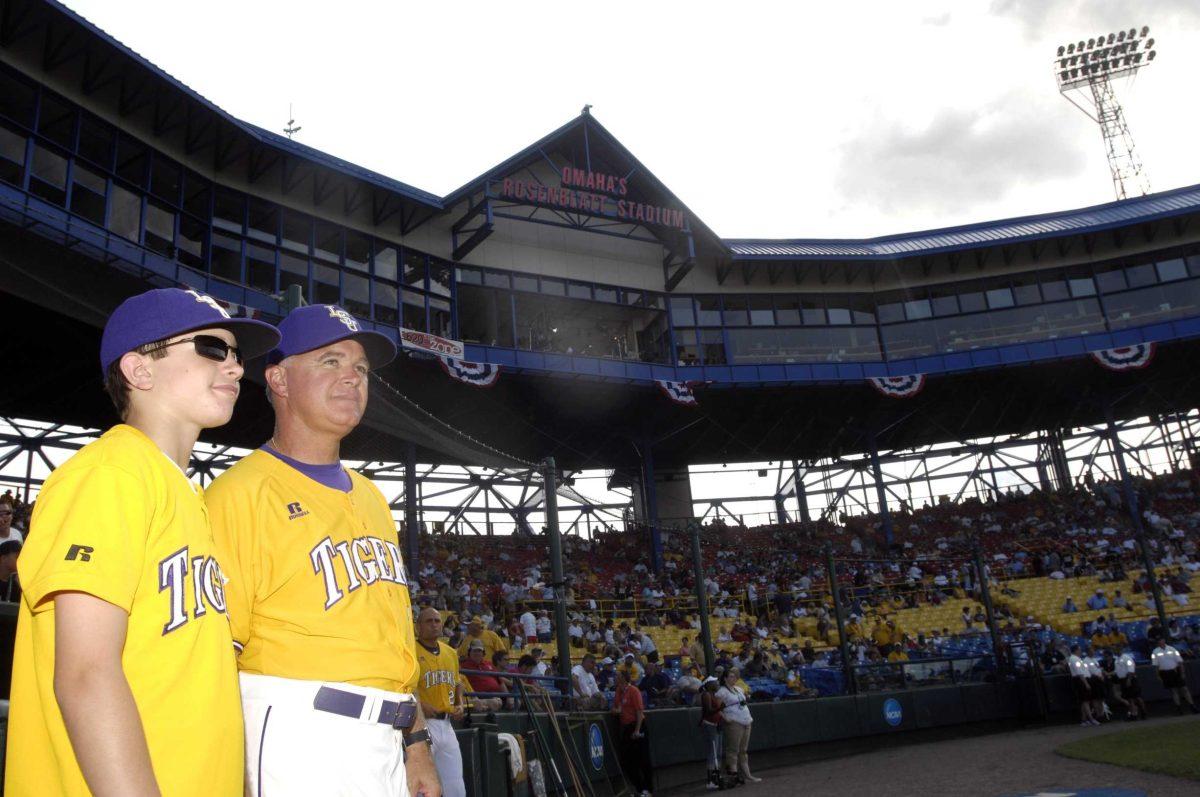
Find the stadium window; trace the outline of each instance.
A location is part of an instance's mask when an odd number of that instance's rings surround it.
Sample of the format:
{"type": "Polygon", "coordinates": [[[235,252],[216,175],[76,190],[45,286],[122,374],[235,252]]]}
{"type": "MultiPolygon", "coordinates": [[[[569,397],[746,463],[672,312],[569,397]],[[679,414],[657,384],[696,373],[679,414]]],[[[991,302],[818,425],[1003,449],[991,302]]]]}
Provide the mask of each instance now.
{"type": "Polygon", "coordinates": [[[1063,301],[1071,297],[1065,280],[1048,280],[1041,283],[1041,288],[1043,296],[1045,302],[1063,301]]]}
{"type": "Polygon", "coordinates": [[[782,330],[774,329],[733,329],[728,332],[730,344],[730,360],[735,363],[772,362],[780,361],[780,337],[782,330]]]}
{"type": "Polygon", "coordinates": [[[44,91],[39,114],[38,132],[41,136],[69,150],[74,147],[75,123],[76,112],[75,108],[61,101],[44,91]]]}
{"type": "Polygon", "coordinates": [[[1096,295],[1096,287],[1094,281],[1089,277],[1077,277],[1068,280],[1069,288],[1072,297],[1077,298],[1096,295]]]}
{"type": "Polygon", "coordinates": [[[25,128],[31,127],[34,113],[35,97],[35,90],[34,86],[5,71],[0,71],[0,113],[25,128]]]}
{"type": "Polygon", "coordinates": [[[0,125],[0,179],[20,187],[23,183],[27,139],[0,125]]]}
{"type": "Polygon", "coordinates": [[[56,205],[65,206],[66,202],[67,162],[66,158],[48,149],[43,145],[36,145],[33,154],[29,189],[30,193],[56,205]]]}
{"type": "Polygon", "coordinates": [[[183,199],[183,207],[184,211],[208,222],[211,217],[211,184],[206,180],[191,172],[186,172],[185,177],[183,199]]]}
{"type": "Polygon", "coordinates": [[[745,297],[727,297],[724,302],[724,308],[722,313],[724,324],[728,326],[745,326],[749,325],[749,314],[745,297]]]}
{"type": "Polygon", "coordinates": [[[339,304],[341,300],[339,282],[340,273],[337,268],[314,261],[313,266],[313,294],[312,303],[319,304],[339,304]]]}
{"type": "Polygon", "coordinates": [[[541,293],[554,296],[566,296],[566,287],[565,283],[559,280],[542,278],[541,283],[541,293]]]}
{"type": "Polygon", "coordinates": [[[773,326],[775,323],[772,298],[771,296],[750,296],[747,300],[749,310],[750,322],[751,326],[773,326]]]}
{"type": "Polygon", "coordinates": [[[151,184],[150,189],[152,194],[174,206],[180,204],[181,171],[180,167],[165,157],[156,153],[153,157],[151,169],[151,184]]]}
{"type": "Polygon", "coordinates": [[[987,309],[986,302],[986,298],[983,292],[970,292],[957,295],[960,313],[980,312],[987,309]]]}
{"type": "Polygon", "coordinates": [[[285,248],[308,255],[312,231],[312,221],[308,216],[284,209],[282,213],[281,236],[281,245],[285,248]]]}
{"type": "MultiPolygon", "coordinates": [[[[366,273],[369,269],[370,239],[360,233],[347,230],[345,238],[344,262],[347,268],[366,273]]],[[[362,317],[369,317],[369,312],[363,312],[362,317]]]]}
{"type": "Polygon", "coordinates": [[[641,304],[642,300],[642,293],[638,291],[633,291],[625,290],[622,295],[623,301],[627,306],[637,306],[641,304]]]}
{"type": "Polygon", "coordinates": [[[850,310],[848,308],[836,307],[830,307],[826,310],[828,317],[828,323],[832,325],[848,325],[852,322],[850,310]]]}
{"type": "Polygon", "coordinates": [[[174,258],[174,238],[175,216],[174,212],[151,200],[147,200],[146,207],[144,242],[146,247],[160,254],[174,258]]]}
{"type": "Polygon", "coordinates": [[[139,242],[139,236],[141,209],[141,201],[140,197],[118,185],[113,185],[110,195],[110,202],[108,218],[108,229],[114,233],[135,242],[139,242]]]}
{"type": "Polygon", "coordinates": [[[459,324],[459,333],[463,341],[492,346],[512,347],[513,342],[511,294],[507,291],[495,290],[468,285],[460,285],[457,296],[457,309],[459,324]]]}
{"type": "Polygon", "coordinates": [[[179,223],[179,229],[176,241],[176,257],[180,263],[198,270],[204,270],[204,258],[203,247],[208,225],[186,215],[181,215],[179,223]]]}
{"type": "Polygon", "coordinates": [[[857,325],[874,325],[876,321],[874,299],[872,295],[866,295],[852,296],[846,297],[845,301],[849,306],[852,312],[853,323],[857,325]]]}
{"type": "Polygon", "coordinates": [[[284,293],[291,286],[299,286],[304,297],[309,300],[308,278],[309,262],[306,258],[299,257],[282,250],[279,253],[279,290],[284,293]]]}
{"type": "MultiPolygon", "coordinates": [[[[402,281],[404,285],[424,291],[426,283],[427,254],[406,248],[403,251],[404,264],[403,277],[402,281]]],[[[508,288],[508,275],[495,272],[485,272],[485,284],[496,287],[508,288]]]]}
{"type": "Polygon", "coordinates": [[[932,317],[932,309],[929,300],[925,299],[917,299],[904,302],[905,315],[908,320],[922,320],[932,317]]]}
{"type": "Polygon", "coordinates": [[[212,222],[214,227],[240,235],[243,231],[245,208],[245,200],[243,196],[223,189],[217,188],[214,193],[213,212],[212,222]]]}
{"type": "Polygon", "coordinates": [[[1102,293],[1108,293],[1123,290],[1127,287],[1124,270],[1119,267],[1113,267],[1108,270],[1102,271],[1098,271],[1095,278],[1099,289],[1102,293]]]}
{"type": "Polygon", "coordinates": [[[936,296],[931,299],[931,305],[934,316],[940,317],[954,315],[959,312],[958,300],[956,295],[950,295],[946,296],[936,296]]]}
{"type": "Polygon", "coordinates": [[[248,198],[247,225],[247,237],[272,245],[276,245],[279,225],[279,209],[276,205],[254,198],[248,198]]]}
{"type": "Polygon", "coordinates": [[[722,331],[718,329],[700,329],[699,338],[705,364],[712,365],[721,365],[726,364],[726,356],[722,331]]]}
{"type": "Polygon", "coordinates": [[[597,286],[594,290],[594,299],[599,302],[616,303],[617,299],[617,293],[616,289],[609,288],[605,288],[597,286]]]}
{"type": "Polygon", "coordinates": [[[214,232],[212,237],[210,273],[216,277],[232,283],[242,284],[241,263],[241,240],[231,236],[214,232]]]}
{"type": "Polygon", "coordinates": [[[76,160],[72,169],[71,212],[100,226],[104,225],[105,197],[107,186],[105,178],[93,171],[76,160]]]}
{"type": "Polygon", "coordinates": [[[800,305],[799,298],[793,295],[783,295],[774,297],[776,323],[781,326],[792,326],[801,324],[800,305]]]}
{"type": "Polygon", "coordinates": [[[429,260],[429,290],[432,295],[447,297],[451,296],[451,279],[452,267],[450,263],[431,256],[429,260]]]}
{"type": "Polygon", "coordinates": [[[394,285],[377,281],[374,286],[374,317],[376,321],[397,327],[399,322],[397,308],[398,294],[396,286],[394,285]]]}
{"type": "Polygon", "coordinates": [[[373,258],[373,272],[376,278],[386,279],[393,282],[397,280],[397,274],[398,252],[397,247],[378,240],[375,240],[375,252],[373,258]]]}
{"type": "Polygon", "coordinates": [[[1131,266],[1125,269],[1126,277],[1130,288],[1137,288],[1155,284],[1156,280],[1156,272],[1153,264],[1142,264],[1131,266]]]}
{"type": "MultiPolygon", "coordinates": [[[[327,261],[333,264],[340,264],[342,252],[342,227],[317,220],[315,223],[313,256],[327,261]]],[[[337,303],[333,302],[322,301],[318,303],[337,303]]]]}
{"type": "Polygon", "coordinates": [[[529,277],[527,276],[513,275],[513,290],[529,292],[538,292],[538,282],[536,277],[529,277]]]}
{"type": "Polygon", "coordinates": [[[670,297],[669,302],[672,321],[675,327],[690,327],[695,326],[696,321],[693,301],[691,297],[670,297]]]}
{"type": "Polygon", "coordinates": [[[801,312],[802,322],[806,325],[825,325],[827,322],[823,299],[801,298],[801,312]]]}
{"type": "Polygon", "coordinates": [[[697,309],[696,319],[699,326],[719,326],[721,322],[720,313],[720,297],[714,296],[701,296],[696,299],[697,309]]]}
{"type": "Polygon", "coordinates": [[[904,320],[904,312],[902,303],[890,302],[877,305],[877,314],[879,322],[884,324],[898,322],[904,320]]]}
{"type": "Polygon", "coordinates": [[[683,366],[698,364],[700,360],[696,334],[696,330],[689,329],[676,332],[675,338],[676,342],[677,364],[683,366]]]}
{"type": "Polygon", "coordinates": [[[478,269],[458,267],[456,273],[456,279],[459,284],[474,285],[482,285],[483,281],[482,274],[478,269]]]}
{"type": "Polygon", "coordinates": [[[1167,282],[1187,278],[1188,274],[1186,264],[1182,258],[1176,258],[1168,260],[1156,262],[1156,266],[1158,277],[1161,282],[1167,282]]]}
{"type": "Polygon", "coordinates": [[[1013,287],[1013,294],[1016,304],[1023,306],[1037,304],[1041,303],[1041,295],[1037,283],[1032,284],[1020,284],[1013,287]]]}
{"type": "Polygon", "coordinates": [[[990,309],[1002,309],[1012,307],[1015,303],[1011,289],[1005,287],[986,290],[986,296],[987,304],[990,309]]]}
{"type": "Polygon", "coordinates": [[[1188,255],[1186,259],[1189,270],[1190,276],[1200,276],[1200,254],[1188,255]]]}
{"type": "Polygon", "coordinates": [[[592,300],[592,289],[590,285],[576,282],[568,282],[568,296],[572,298],[592,300]]]}
{"type": "Polygon", "coordinates": [[[436,335],[447,337],[452,336],[450,304],[446,299],[429,296],[429,331],[436,335]]]}
{"type": "Polygon", "coordinates": [[[117,146],[116,175],[139,189],[145,189],[149,162],[146,147],[126,136],[121,136],[118,140],[117,146]]]}
{"type": "Polygon", "coordinates": [[[370,301],[370,289],[368,279],[357,274],[345,273],[341,276],[343,280],[343,306],[351,313],[361,318],[370,318],[371,314],[370,301]]]}
{"type": "Polygon", "coordinates": [[[248,241],[246,246],[247,254],[247,286],[268,294],[276,294],[276,268],[275,264],[276,256],[276,251],[272,248],[248,241]]]}
{"type": "MultiPolygon", "coordinates": [[[[77,153],[83,158],[105,170],[112,170],[112,164],[114,133],[112,129],[85,113],[81,121],[77,153]]],[[[207,215],[207,207],[204,214],[207,215]]]]}
{"type": "Polygon", "coordinates": [[[485,271],[483,276],[484,278],[484,285],[491,287],[504,288],[508,288],[510,283],[510,278],[508,274],[494,271],[485,271]]]}

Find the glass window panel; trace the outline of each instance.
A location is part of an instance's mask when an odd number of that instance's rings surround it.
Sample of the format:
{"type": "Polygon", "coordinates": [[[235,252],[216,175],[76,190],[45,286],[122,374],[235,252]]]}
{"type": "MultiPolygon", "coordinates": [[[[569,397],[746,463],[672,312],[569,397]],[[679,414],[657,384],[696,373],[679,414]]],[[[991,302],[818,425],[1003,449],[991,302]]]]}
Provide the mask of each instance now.
{"type": "Polygon", "coordinates": [[[38,128],[39,134],[69,150],[74,148],[75,108],[43,91],[38,128]]]}
{"type": "Polygon", "coordinates": [[[429,331],[436,335],[447,337],[452,336],[450,302],[442,298],[431,296],[429,300],[429,331]]]}
{"type": "Polygon", "coordinates": [[[944,316],[957,314],[959,311],[957,296],[952,295],[948,296],[939,296],[931,299],[931,305],[934,316],[944,316]]]}
{"type": "Polygon", "coordinates": [[[564,282],[557,280],[543,278],[541,281],[541,293],[556,296],[566,296],[566,286],[564,282]]]}
{"type": "Polygon", "coordinates": [[[452,294],[450,289],[452,268],[450,263],[431,256],[429,260],[429,290],[433,295],[448,297],[452,294]]]}
{"type": "Polygon", "coordinates": [[[937,321],[921,321],[887,326],[882,329],[884,344],[889,359],[893,360],[936,353],[939,347],[936,327],[937,321]]]}
{"type": "Polygon", "coordinates": [[[1156,271],[1153,264],[1142,264],[1129,267],[1126,270],[1126,276],[1130,288],[1136,288],[1154,284],[1156,281],[1156,271]]]}
{"type": "Polygon", "coordinates": [[[1042,283],[1041,286],[1044,301],[1049,302],[1064,300],[1071,297],[1070,296],[1066,282],[1061,280],[1050,280],[1042,283]]]}
{"type": "MultiPolygon", "coordinates": [[[[404,268],[403,283],[408,286],[423,290],[425,286],[427,262],[427,255],[422,252],[406,249],[404,251],[404,268]]],[[[508,275],[495,272],[485,272],[485,284],[500,287],[508,287],[508,275]]]]}
{"type": "Polygon", "coordinates": [[[697,305],[697,324],[703,326],[719,326],[721,322],[719,308],[719,297],[711,296],[697,297],[696,303],[697,305]]]}
{"type": "Polygon", "coordinates": [[[1186,258],[1189,270],[1190,276],[1200,276],[1200,254],[1190,255],[1186,258]]]}
{"type": "Polygon", "coordinates": [[[700,329],[699,334],[700,346],[704,362],[710,365],[721,365],[726,363],[726,356],[723,335],[720,329],[700,329]]]}
{"type": "Polygon", "coordinates": [[[203,178],[188,171],[185,176],[183,206],[186,212],[206,221],[210,218],[211,208],[211,184],[203,178]]]}
{"type": "Polygon", "coordinates": [[[376,240],[375,244],[374,265],[374,273],[376,277],[393,281],[397,281],[398,248],[382,241],[376,240]]]}
{"type": "Polygon", "coordinates": [[[912,320],[918,320],[932,317],[932,309],[929,300],[925,299],[909,300],[904,303],[905,313],[907,319],[912,320]]]}
{"type": "Polygon", "coordinates": [[[1162,286],[1157,285],[1110,295],[1104,298],[1111,329],[1120,329],[1152,323],[1164,320],[1200,315],[1200,280],[1191,279],[1162,286]]]}
{"type": "Polygon", "coordinates": [[[631,306],[636,306],[640,304],[642,299],[642,292],[625,290],[623,295],[625,304],[631,306]]]}
{"type": "Polygon", "coordinates": [[[274,245],[277,239],[279,223],[279,206],[254,198],[249,198],[247,213],[247,237],[274,245]]]}
{"type": "Polygon", "coordinates": [[[959,308],[961,313],[979,312],[986,309],[986,298],[983,292],[969,292],[958,295],[959,308]]]}
{"type": "Polygon", "coordinates": [[[276,251],[272,248],[248,241],[246,246],[247,268],[247,283],[250,287],[268,294],[276,293],[275,267],[276,251]]]}
{"type": "Polygon", "coordinates": [[[904,320],[904,312],[902,303],[886,303],[878,305],[877,310],[878,318],[880,323],[890,323],[904,320]]]}
{"type": "Polygon", "coordinates": [[[460,284],[457,297],[458,303],[459,334],[462,340],[485,345],[509,347],[513,346],[511,296],[509,292],[460,284]]]}
{"type": "Polygon", "coordinates": [[[343,306],[354,315],[363,318],[370,318],[370,289],[368,279],[359,275],[347,273],[343,275],[343,306]]]}
{"type": "Polygon", "coordinates": [[[19,186],[23,184],[25,158],[27,139],[0,125],[0,179],[19,186]]]}
{"type": "Polygon", "coordinates": [[[827,309],[828,319],[828,323],[834,325],[848,325],[852,323],[851,312],[848,308],[834,308],[832,307],[827,309]]]}
{"type": "Polygon", "coordinates": [[[1012,292],[1008,287],[992,289],[986,291],[986,298],[989,308],[994,309],[1001,309],[1011,307],[1015,304],[1012,292]]]}
{"type": "Polygon", "coordinates": [[[123,135],[118,141],[116,164],[116,172],[119,177],[139,188],[145,189],[147,171],[149,160],[146,149],[139,143],[123,135]]]}
{"type": "Polygon", "coordinates": [[[175,215],[174,211],[152,200],[147,200],[146,211],[144,244],[148,248],[161,254],[174,256],[174,235],[175,215]]]}
{"type": "Polygon", "coordinates": [[[77,151],[80,156],[105,169],[111,169],[114,137],[113,130],[85,112],[80,124],[80,131],[77,151]]]}
{"type": "Polygon", "coordinates": [[[100,226],[104,225],[106,182],[103,177],[90,169],[77,160],[72,170],[73,180],[71,199],[71,212],[100,226]]]}
{"type": "Polygon", "coordinates": [[[66,180],[67,162],[66,158],[47,149],[41,145],[35,146],[32,162],[30,188],[31,193],[57,205],[66,206],[66,180]]]}
{"type": "MultiPolygon", "coordinates": [[[[426,298],[424,294],[416,293],[410,290],[403,290],[402,295],[402,315],[401,324],[404,328],[426,331],[426,311],[425,306],[426,298]]],[[[503,296],[506,302],[509,297],[506,291],[503,296]]],[[[510,332],[509,339],[511,341],[511,318],[509,325],[510,332]]],[[[497,344],[512,346],[511,342],[506,344],[497,344]]]]}
{"type": "Polygon", "coordinates": [[[139,241],[139,234],[141,210],[141,198],[118,185],[114,185],[110,197],[110,205],[108,221],[108,227],[112,232],[135,242],[139,241]]]}
{"type": "Polygon", "coordinates": [[[617,302],[617,290],[610,288],[605,288],[597,286],[594,290],[594,295],[595,301],[613,303],[617,302]]]}
{"type": "Polygon", "coordinates": [[[380,282],[376,282],[374,288],[374,303],[375,319],[380,322],[398,326],[399,322],[398,309],[398,289],[393,285],[380,282]]]}
{"type": "MultiPolygon", "coordinates": [[[[338,286],[339,281],[339,271],[337,268],[317,262],[313,262],[313,277],[315,281],[328,285],[338,286]]],[[[321,301],[320,303],[331,303],[329,302],[321,301]]]]}
{"type": "Polygon", "coordinates": [[[339,304],[340,300],[339,289],[337,285],[322,283],[318,282],[314,284],[314,303],[321,304],[339,304]]]}
{"type": "Polygon", "coordinates": [[[0,113],[23,126],[30,127],[33,121],[35,98],[35,89],[32,85],[5,71],[0,71],[0,113]]]}
{"type": "Polygon", "coordinates": [[[675,327],[690,327],[695,325],[695,317],[694,304],[691,297],[673,297],[669,298],[671,316],[675,327]]]}
{"type": "Polygon", "coordinates": [[[180,263],[202,271],[204,267],[204,256],[203,249],[204,241],[207,231],[207,225],[184,214],[179,221],[179,229],[176,241],[176,255],[180,263]]]}
{"type": "Polygon", "coordinates": [[[1018,305],[1026,305],[1037,304],[1041,302],[1040,290],[1037,284],[1028,284],[1024,285],[1018,285],[1013,288],[1014,299],[1018,305]]]}
{"type": "Polygon", "coordinates": [[[573,298],[586,299],[590,300],[592,297],[591,286],[585,284],[570,282],[568,285],[568,296],[573,298]]]}
{"type": "Polygon", "coordinates": [[[723,319],[725,325],[734,326],[745,326],[749,324],[749,314],[745,297],[726,297],[724,302],[723,319]]]}
{"type": "Polygon", "coordinates": [[[510,279],[508,274],[499,272],[489,271],[485,271],[483,284],[491,287],[508,288],[510,284],[510,279]]]}
{"type": "Polygon", "coordinates": [[[533,277],[513,275],[513,288],[516,290],[534,292],[538,292],[538,283],[537,278],[533,277]]]}
{"type": "Polygon", "coordinates": [[[245,199],[242,195],[221,189],[217,189],[214,196],[213,217],[213,226],[217,228],[238,234],[242,233],[245,213],[245,199]]]}
{"type": "Polygon", "coordinates": [[[827,323],[825,311],[822,300],[805,299],[801,299],[801,314],[802,320],[805,325],[823,325],[827,323]]]}
{"type": "Polygon", "coordinates": [[[214,232],[211,239],[212,243],[211,252],[211,272],[213,276],[232,282],[241,283],[241,241],[234,237],[214,232]]]}
{"type": "Polygon", "coordinates": [[[153,158],[151,173],[151,193],[173,205],[177,205],[180,200],[179,194],[181,186],[181,167],[163,156],[155,154],[153,158]]]}
{"type": "MultiPolygon", "coordinates": [[[[358,271],[367,272],[369,268],[370,248],[370,238],[358,232],[347,230],[345,237],[344,263],[346,267],[358,271]]],[[[369,317],[369,313],[364,313],[362,317],[369,317]]]]}
{"type": "Polygon", "coordinates": [[[797,325],[801,323],[800,304],[798,297],[791,295],[784,295],[774,297],[776,321],[778,325],[783,326],[797,325]]]}
{"type": "Polygon", "coordinates": [[[1096,287],[1094,281],[1090,278],[1072,278],[1068,280],[1069,288],[1072,297],[1078,298],[1079,297],[1091,296],[1096,294],[1096,287]]]}
{"type": "Polygon", "coordinates": [[[469,268],[459,267],[457,270],[457,280],[459,284],[482,285],[482,274],[479,270],[469,268]]]}
{"type": "Polygon", "coordinates": [[[284,209],[282,213],[281,240],[282,247],[307,254],[309,250],[309,246],[312,233],[312,220],[308,216],[284,209]]]}
{"type": "Polygon", "coordinates": [[[700,362],[700,355],[696,340],[696,331],[692,329],[675,331],[675,343],[678,365],[692,365],[700,362]]]}
{"type": "Polygon", "coordinates": [[[1096,273],[1096,281],[1100,291],[1106,293],[1123,290],[1127,287],[1124,270],[1118,267],[1096,273]]]}
{"type": "Polygon", "coordinates": [[[309,264],[308,260],[285,251],[279,251],[279,290],[284,292],[290,286],[299,286],[305,298],[311,298],[308,294],[308,274],[309,264]]]}
{"type": "Polygon", "coordinates": [[[1188,274],[1186,265],[1182,257],[1169,260],[1161,261],[1156,264],[1157,273],[1160,281],[1165,282],[1187,278],[1188,274]]]}
{"type": "Polygon", "coordinates": [[[750,315],[750,323],[755,326],[773,326],[775,322],[773,307],[773,301],[771,296],[754,296],[747,298],[750,315]]]}
{"type": "Polygon", "coordinates": [[[322,258],[332,263],[339,263],[341,259],[343,228],[325,222],[317,221],[315,225],[314,236],[314,257],[322,258]]]}

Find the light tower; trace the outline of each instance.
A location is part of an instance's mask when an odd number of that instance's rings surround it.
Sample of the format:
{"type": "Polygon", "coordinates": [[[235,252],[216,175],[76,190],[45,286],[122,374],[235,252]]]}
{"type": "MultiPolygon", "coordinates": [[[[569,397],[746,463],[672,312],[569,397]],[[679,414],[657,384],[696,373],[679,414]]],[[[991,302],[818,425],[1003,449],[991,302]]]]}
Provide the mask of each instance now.
{"type": "Polygon", "coordinates": [[[1149,193],[1150,187],[1122,109],[1113,88],[1113,81],[1133,76],[1156,57],[1153,38],[1148,38],[1149,28],[1145,26],[1140,29],[1132,28],[1058,47],[1054,68],[1060,93],[1100,126],[1116,195],[1119,200],[1149,193]]]}

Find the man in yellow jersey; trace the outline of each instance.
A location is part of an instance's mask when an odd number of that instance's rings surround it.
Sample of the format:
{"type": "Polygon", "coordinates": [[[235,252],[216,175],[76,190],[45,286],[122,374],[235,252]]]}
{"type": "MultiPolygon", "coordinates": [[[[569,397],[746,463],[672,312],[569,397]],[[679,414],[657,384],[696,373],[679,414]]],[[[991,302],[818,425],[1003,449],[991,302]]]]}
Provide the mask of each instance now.
{"type": "Polygon", "coordinates": [[[466,633],[459,645],[458,652],[463,659],[468,657],[471,643],[477,640],[483,644],[484,656],[485,661],[491,661],[492,657],[496,651],[508,651],[508,645],[499,635],[486,627],[482,618],[477,615],[470,619],[466,633]]]}
{"type": "Polygon", "coordinates": [[[217,549],[230,580],[226,590],[233,642],[237,648],[246,735],[246,793],[256,795],[440,795],[440,789],[415,691],[419,674],[407,574],[396,539],[396,528],[386,499],[368,479],[340,465],[340,443],[360,422],[367,404],[369,372],[394,358],[397,348],[385,335],[362,330],[350,314],[334,305],[313,305],[295,309],[280,323],[281,342],[269,355],[265,378],[276,418],[273,438],[216,479],[206,494],[217,549]]]}
{"type": "Polygon", "coordinates": [[[417,619],[417,654],[420,666],[420,679],[417,692],[431,737],[434,760],[442,788],[443,797],[465,797],[466,793],[460,747],[451,720],[461,719],[463,712],[458,690],[459,676],[458,656],[455,650],[441,641],[442,621],[440,614],[436,609],[428,607],[421,610],[417,619]]]}
{"type": "Polygon", "coordinates": [[[56,469],[41,490],[18,568],[22,589],[13,668],[5,792],[12,797],[107,795],[235,795],[240,793],[243,767],[242,723],[235,663],[223,589],[224,581],[200,491],[183,473],[201,430],[228,423],[239,393],[243,358],[265,354],[280,338],[269,324],[231,317],[211,298],[197,292],[168,288],[149,291],[124,301],[109,318],[102,336],[100,361],[106,388],[122,421],[56,469]]]}

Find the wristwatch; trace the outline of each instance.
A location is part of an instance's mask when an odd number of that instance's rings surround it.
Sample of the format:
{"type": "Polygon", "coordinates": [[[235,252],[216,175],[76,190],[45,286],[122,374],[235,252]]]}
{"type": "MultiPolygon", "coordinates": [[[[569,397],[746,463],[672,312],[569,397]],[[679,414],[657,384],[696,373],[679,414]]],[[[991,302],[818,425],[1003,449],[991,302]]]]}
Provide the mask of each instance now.
{"type": "Polygon", "coordinates": [[[428,729],[423,729],[403,734],[403,745],[405,749],[413,745],[421,743],[426,743],[431,745],[431,738],[428,729]]]}

